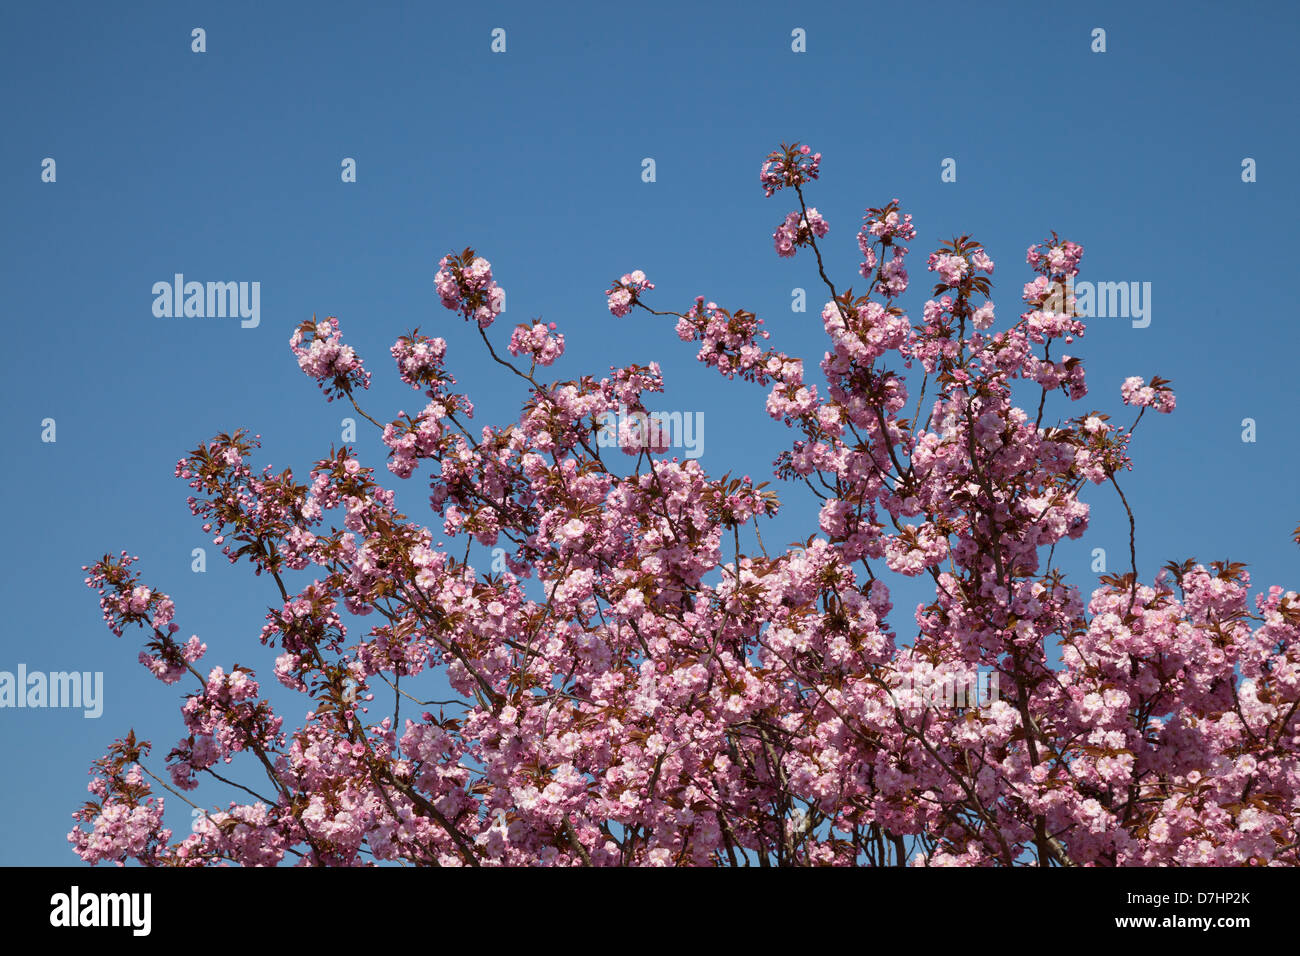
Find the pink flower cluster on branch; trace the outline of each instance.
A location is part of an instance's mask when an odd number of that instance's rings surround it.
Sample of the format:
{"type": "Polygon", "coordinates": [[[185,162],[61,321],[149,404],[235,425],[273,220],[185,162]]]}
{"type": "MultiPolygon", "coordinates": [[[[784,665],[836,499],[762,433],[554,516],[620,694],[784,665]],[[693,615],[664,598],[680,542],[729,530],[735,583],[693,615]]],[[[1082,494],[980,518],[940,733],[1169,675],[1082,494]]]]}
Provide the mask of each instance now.
{"type": "Polygon", "coordinates": [[[459,312],[467,319],[474,319],[481,329],[487,329],[504,309],[504,290],[494,281],[490,263],[467,248],[459,255],[444,256],[439,263],[439,269],[435,276],[435,287],[445,308],[459,312]]]}
{"type": "Polygon", "coordinates": [[[626,316],[638,301],[641,293],[654,288],[654,284],[648,281],[644,272],[640,270],[635,270],[612,283],[611,288],[606,290],[609,310],[616,317],[626,316]]]}
{"type": "Polygon", "coordinates": [[[789,146],[782,144],[780,148],[769,154],[760,170],[760,180],[764,188],[765,195],[769,197],[783,188],[799,186],[819,178],[819,170],[822,154],[818,153],[813,154],[810,147],[796,143],[789,146]]]}
{"type": "MultiPolygon", "coordinates": [[[[443,865],[1264,865],[1300,864],[1300,594],[1274,587],[1250,600],[1250,575],[1240,563],[1171,564],[1147,585],[1131,570],[1105,576],[1087,599],[1052,563],[1056,545],[1088,530],[1087,485],[1119,484],[1134,433],[1099,410],[1049,420],[1048,399],[1076,402],[1088,395],[1082,360],[1067,351],[1086,331],[1066,293],[1084,250],[1055,236],[1031,248],[1020,316],[996,329],[989,254],[969,235],[943,243],[926,261],[937,281],[915,324],[897,301],[909,285],[904,261],[917,232],[897,202],[868,210],[858,238],[866,295],[833,284],[817,243],[828,234],[802,196],[822,157],[798,145],[772,153],[760,173],[765,192],[795,189],[800,209],[789,242],[815,251],[827,345],[814,383],[803,360],[775,348],[756,314],[699,297],[683,312],[651,309],[644,272],[628,272],[606,292],[611,313],[667,315],[707,368],[760,386],[766,413],[792,430],[775,454],[775,474],[792,494],[811,491],[816,527],[796,546],[765,546],[761,530],[782,505],[772,487],[660,456],[635,426],[621,429],[616,444],[633,459],[603,457],[602,417],[644,413],[665,384],[656,362],[548,382],[535,376],[562,356],[564,338],[540,321],[515,328],[502,355],[486,333],[495,311],[491,265],[471,251],[442,260],[436,282],[445,305],[471,319],[506,377],[528,393],[514,422],[469,429],[473,406],[446,370],[448,342],[411,332],[391,348],[400,379],[424,395],[422,411],[373,421],[389,450],[388,471],[406,480],[425,462],[431,528],[396,510],[394,493],[346,446],[317,461],[304,479],[248,464],[259,443],[242,431],[216,436],[177,463],[195,515],[232,562],[245,560],[273,583],[260,642],[272,651],[274,679],[306,699],[309,718],[287,728],[248,667],[196,669],[204,644],[177,641],[174,603],[138,578],[125,552],[87,569],[110,630],[144,629],[143,663],[165,684],[190,677],[182,738],[166,757],[171,783],[147,770],[148,745],[128,734],[93,768],[92,794],[69,838],[82,859],[160,865],[363,865],[386,860],[443,865]],[[210,789],[235,801],[201,806],[193,833],[174,843],[153,785],[187,801],[210,789]],[[935,707],[916,687],[995,678],[996,697],[935,707]],[[933,584],[933,599],[892,625],[889,572],[933,584]],[[473,567],[471,544],[502,549],[504,570],[473,567]],[[261,774],[230,792],[224,766],[237,758],[261,774]],[[1036,408],[1012,404],[1015,381],[1035,384],[1036,408]],[[423,700],[434,671],[451,687],[452,699],[423,700]]],[[[351,398],[360,366],[331,323],[305,323],[290,343],[305,373],[351,398]]],[[[1125,404],[1173,410],[1168,381],[1128,378],[1120,392],[1125,404]]]]}
{"type": "Polygon", "coordinates": [[[773,236],[777,253],[782,257],[794,257],[797,247],[808,245],[812,237],[822,238],[829,232],[829,225],[815,208],[809,208],[803,216],[798,212],[791,212],[777,229],[773,236]]]}
{"type": "Polygon", "coordinates": [[[1171,413],[1176,405],[1176,399],[1166,380],[1155,377],[1149,385],[1141,377],[1133,376],[1126,379],[1121,387],[1121,394],[1125,404],[1141,407],[1153,407],[1160,413],[1171,413]]]}
{"type": "Polygon", "coordinates": [[[508,348],[511,354],[518,356],[529,355],[534,365],[551,366],[564,353],[564,335],[556,332],[556,323],[543,324],[535,321],[532,326],[520,325],[512,333],[508,348]]]}
{"type": "Polygon", "coordinates": [[[290,344],[300,367],[306,374],[318,380],[329,401],[344,395],[349,395],[354,387],[369,389],[370,376],[351,347],[343,344],[337,318],[329,317],[320,323],[314,319],[301,324],[291,338],[290,344]]]}

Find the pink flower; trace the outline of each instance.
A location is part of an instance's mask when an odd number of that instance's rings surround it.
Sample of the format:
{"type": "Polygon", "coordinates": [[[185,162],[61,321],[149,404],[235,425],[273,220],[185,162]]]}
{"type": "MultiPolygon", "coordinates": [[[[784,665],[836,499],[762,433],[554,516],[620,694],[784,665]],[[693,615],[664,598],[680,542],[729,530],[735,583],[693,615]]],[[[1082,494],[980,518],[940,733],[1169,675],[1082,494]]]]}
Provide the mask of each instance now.
{"type": "Polygon", "coordinates": [[[1160,413],[1171,413],[1176,405],[1176,399],[1166,380],[1155,378],[1151,385],[1147,385],[1142,377],[1132,376],[1125,380],[1121,387],[1121,395],[1125,404],[1141,407],[1153,407],[1160,413]]]}
{"type": "Polygon", "coordinates": [[[930,257],[928,268],[932,271],[937,271],[946,284],[955,287],[959,284],[969,271],[969,264],[963,256],[945,254],[941,255],[935,254],[930,257]]]}
{"type": "Polygon", "coordinates": [[[806,216],[802,216],[797,212],[790,212],[773,235],[776,251],[781,257],[791,257],[795,255],[796,247],[810,245],[813,237],[821,237],[827,234],[829,227],[826,221],[815,208],[808,208],[806,216]]]}
{"type": "Polygon", "coordinates": [[[653,283],[649,283],[641,269],[633,272],[624,275],[611,286],[606,292],[609,308],[612,314],[619,317],[626,315],[630,312],[633,304],[639,301],[640,292],[654,288],[653,283]]]}
{"type": "Polygon", "coordinates": [[[329,400],[350,392],[353,387],[369,388],[370,376],[351,347],[342,344],[337,317],[329,317],[320,323],[314,320],[302,323],[291,336],[290,345],[303,372],[319,381],[329,400]]]}
{"type": "Polygon", "coordinates": [[[789,187],[796,187],[818,178],[820,162],[822,157],[820,153],[812,154],[809,146],[797,144],[788,148],[783,144],[780,150],[773,151],[767,158],[760,169],[760,181],[763,186],[765,195],[769,197],[781,189],[789,187]]]}
{"type": "Polygon", "coordinates": [[[564,353],[564,335],[553,332],[555,324],[551,323],[549,327],[538,322],[531,326],[520,325],[513,331],[508,348],[513,355],[529,355],[535,364],[548,367],[564,353]]]}
{"type": "Polygon", "coordinates": [[[474,319],[481,329],[487,329],[504,310],[505,291],[495,283],[490,263],[470,248],[459,255],[444,256],[439,262],[439,269],[435,276],[434,283],[444,307],[459,312],[467,319],[474,319]]]}

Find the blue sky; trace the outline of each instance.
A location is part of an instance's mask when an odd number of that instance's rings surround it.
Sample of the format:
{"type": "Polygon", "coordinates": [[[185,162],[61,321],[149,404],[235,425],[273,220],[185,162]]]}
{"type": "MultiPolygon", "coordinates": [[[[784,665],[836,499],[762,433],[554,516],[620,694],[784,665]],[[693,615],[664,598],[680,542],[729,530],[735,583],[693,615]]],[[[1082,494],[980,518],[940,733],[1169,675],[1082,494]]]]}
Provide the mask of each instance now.
{"type": "MultiPolygon", "coordinates": [[[[0,582],[7,614],[0,640],[0,670],[104,672],[104,716],[90,720],[73,710],[0,710],[0,762],[10,770],[0,803],[0,864],[75,863],[65,840],[92,761],[131,726],[155,743],[154,771],[180,735],[181,686],[163,687],[135,662],[139,638],[109,635],[79,567],[120,548],[138,556],[145,580],[173,596],[181,629],[209,643],[205,666],[253,665],[294,726],[306,703],[279,692],[256,636],[272,594],[265,581],[226,564],[189,514],[174,462],[203,439],[243,426],[263,436],[262,462],[304,473],[339,438],[343,410],[299,372],[286,343],[296,323],[333,314],[375,376],[363,407],[382,420],[422,404],[395,376],[387,348],[413,325],[449,339],[449,365],[476,403],[478,423],[513,420],[524,393],[495,373],[473,331],[440,307],[431,285],[439,256],[471,245],[490,259],[509,299],[496,341],[518,320],[556,321],[569,341],[557,378],[657,359],[668,381],[660,409],[705,412],[705,467],[766,477],[790,433],[765,418],[761,388],[725,381],[699,364],[664,319],[611,317],[602,296],[612,278],[639,267],[656,283],[651,305],[685,310],[698,294],[763,316],[778,348],[806,357],[811,374],[825,347],[812,258],[777,259],[770,234],[790,208],[784,193],[765,200],[757,179],[762,157],[783,140],[808,142],[826,157],[808,199],[828,218],[827,267],[839,286],[854,284],[862,210],[899,197],[917,225],[908,311],[918,315],[928,284],[923,259],[941,240],[971,232],[994,257],[999,323],[1018,314],[1026,247],[1055,231],[1085,246],[1082,280],[1151,282],[1151,325],[1098,317],[1075,349],[1087,365],[1091,395],[1057,414],[1102,410],[1127,424],[1118,386],[1129,374],[1173,379],[1178,411],[1144,418],[1123,487],[1137,515],[1139,567],[1145,581],[1171,557],[1248,561],[1257,587],[1296,587],[1296,447],[1292,230],[1297,210],[1296,8],[1286,4],[863,4],[478,4],[23,3],[0,10],[0,75],[6,92],[0,150],[0,257],[6,282],[3,494],[9,526],[0,582]],[[242,329],[237,318],[155,318],[151,286],[179,272],[191,280],[261,282],[260,326],[242,329]],[[191,549],[208,547],[207,573],[191,573],[191,549]],[[809,312],[791,312],[792,288],[808,288],[809,312]],[[357,183],[340,182],[343,157],[357,160],[357,183]],[[491,30],[506,29],[506,53],[491,53],[491,30]],[[957,182],[940,182],[943,159],[957,160],[957,182]],[[806,30],[807,53],[791,52],[792,29],[806,30]],[[206,30],[206,53],[191,52],[192,28],[206,30]],[[1243,158],[1256,160],[1258,182],[1241,181],[1243,158]],[[57,442],[41,442],[44,418],[57,421],[57,442]],[[43,158],[56,160],[57,181],[41,182],[43,158]],[[1258,440],[1242,442],[1242,419],[1255,419],[1258,440]],[[656,182],[641,181],[643,158],[655,159],[656,182]],[[1096,27],[1106,30],[1106,53],[1091,52],[1096,27]]],[[[1057,562],[1088,593],[1091,550],[1106,547],[1111,571],[1125,570],[1128,524],[1111,491],[1091,487],[1092,530],[1057,562]]],[[[808,498],[786,488],[787,513],[766,541],[804,539],[816,526],[808,498]]],[[[398,501],[422,521],[423,482],[401,484],[398,501]]],[[[893,625],[907,634],[916,595],[899,588],[893,625]]],[[[363,461],[383,467],[377,435],[359,432],[363,461]]],[[[169,797],[169,820],[183,832],[190,814],[169,797]]],[[[236,793],[203,788],[200,799],[224,806],[236,793]]]]}

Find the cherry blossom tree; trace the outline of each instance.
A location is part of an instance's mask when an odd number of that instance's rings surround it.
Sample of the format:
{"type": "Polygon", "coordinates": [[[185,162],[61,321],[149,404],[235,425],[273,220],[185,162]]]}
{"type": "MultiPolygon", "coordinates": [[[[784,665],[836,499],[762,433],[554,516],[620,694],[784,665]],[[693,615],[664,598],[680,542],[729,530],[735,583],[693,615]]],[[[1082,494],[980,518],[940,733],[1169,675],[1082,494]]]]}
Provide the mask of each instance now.
{"type": "Polygon", "coordinates": [[[1068,351],[1085,332],[1068,291],[1084,250],[1056,236],[1030,247],[1019,318],[999,324],[991,298],[994,261],[970,235],[944,243],[925,261],[935,283],[915,325],[901,307],[915,227],[896,201],[867,211],[857,236],[865,294],[835,285],[822,262],[828,220],[805,200],[823,157],[798,144],[773,151],[760,168],[764,193],[793,199],[773,236],[777,255],[812,257],[825,288],[823,381],[809,382],[804,361],[769,346],[761,318],[699,297],[683,312],[652,308],[648,278],[634,270],[606,289],[611,314],[666,316],[707,367],[766,389],[766,412],[792,432],[774,467],[783,496],[811,496],[818,524],[801,546],[772,549],[761,532],[782,505],[774,488],[669,458],[635,426],[602,442],[603,418],[620,407],[639,414],[665,385],[656,363],[558,382],[542,376],[566,348],[553,322],[519,325],[503,349],[489,334],[504,305],[489,262],[471,250],[442,258],[434,283],[443,305],[472,322],[491,358],[529,390],[517,422],[471,429],[474,407],[447,369],[447,341],[411,332],[391,347],[401,380],[424,395],[423,410],[381,422],[358,404],[371,379],[333,318],[302,323],[289,342],[301,370],[380,429],[392,475],[407,481],[423,468],[438,532],[395,510],[394,492],[346,446],[317,461],[304,482],[252,463],[260,442],[242,430],[204,442],[176,464],[194,513],[233,562],[246,561],[275,588],[259,641],[274,652],[273,678],[305,698],[312,716],[288,729],[247,666],[198,668],[207,646],[181,634],[172,600],[141,580],[125,551],[86,568],[111,631],[143,628],[141,660],[163,683],[194,682],[182,710],[184,735],[150,771],[151,745],[127,733],[92,767],[91,795],[68,838],[84,861],[173,865],[247,864],[362,865],[386,860],[431,865],[1094,865],[1297,864],[1300,838],[1300,598],[1275,586],[1249,600],[1249,575],[1239,563],[1171,564],[1148,585],[1139,581],[1131,540],[1129,573],[1106,576],[1087,599],[1051,563],[1056,544],[1087,531],[1086,484],[1109,486],[1134,522],[1121,486],[1134,433],[1146,410],[1174,411],[1169,381],[1129,377],[1118,397],[1137,414],[1126,428],[1098,409],[1049,419],[1047,406],[1087,397],[1083,361],[1068,351]],[[164,789],[184,802],[205,778],[238,787],[244,802],[197,808],[195,831],[178,839],[163,825],[164,789]],[[933,598],[904,629],[892,625],[888,572],[933,583],[933,598]],[[919,689],[982,675],[998,690],[944,707],[919,689]],[[507,571],[485,573],[470,564],[468,542],[504,549],[507,571]],[[455,697],[417,702],[417,676],[440,670],[455,697]],[[239,753],[256,762],[258,779],[239,783],[221,771],[239,753]],[[1015,382],[1036,390],[1036,409],[1012,404],[1015,382]],[[919,366],[920,387],[910,390],[901,370],[919,366]],[[465,542],[464,558],[437,542],[465,542]]]}

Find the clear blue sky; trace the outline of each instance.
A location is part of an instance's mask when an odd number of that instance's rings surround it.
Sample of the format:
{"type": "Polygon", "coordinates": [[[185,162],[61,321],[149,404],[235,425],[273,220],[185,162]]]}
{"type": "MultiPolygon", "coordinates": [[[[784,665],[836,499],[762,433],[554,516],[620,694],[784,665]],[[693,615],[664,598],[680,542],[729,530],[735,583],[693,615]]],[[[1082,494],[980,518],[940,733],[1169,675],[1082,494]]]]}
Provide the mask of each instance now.
{"type": "MultiPolygon", "coordinates": [[[[333,314],[376,376],[364,407],[381,420],[420,403],[394,376],[388,346],[413,326],[448,337],[450,365],[488,423],[513,417],[523,393],[492,370],[470,330],[440,307],[431,285],[439,255],[471,245],[491,260],[509,303],[497,333],[533,316],[560,323],[570,347],[556,374],[568,378],[631,362],[661,361],[669,387],[658,408],[706,412],[705,466],[763,477],[789,433],[765,419],[762,389],[720,380],[660,321],[609,316],[602,293],[614,276],[641,267],[656,284],[656,307],[685,309],[697,294],[765,316],[777,346],[816,363],[825,348],[811,258],[777,259],[770,237],[790,203],[762,197],[757,168],[780,140],[804,140],[826,155],[809,200],[829,219],[828,266],[840,286],[853,284],[862,209],[899,196],[919,227],[907,305],[917,315],[928,284],[923,257],[943,239],[971,232],[991,251],[1000,323],[1018,314],[1026,247],[1054,230],[1085,245],[1082,280],[1152,282],[1152,324],[1097,318],[1075,351],[1086,359],[1091,394],[1066,414],[1102,409],[1127,424],[1118,386],[1130,374],[1173,379],[1178,411],[1144,418],[1124,488],[1137,513],[1139,569],[1146,581],[1171,557],[1249,561],[1256,585],[1297,587],[1296,482],[1294,231],[1297,209],[1296,8],[1288,3],[896,4],[279,4],[139,3],[6,4],[0,14],[3,133],[0,137],[0,255],[5,281],[2,492],[6,510],[0,670],[104,672],[104,715],[93,721],[72,710],[0,710],[0,863],[75,863],[64,837],[85,794],[88,764],[129,727],[155,741],[154,771],[182,732],[177,708],[184,684],[164,688],[137,663],[138,632],[112,638],[79,569],[107,551],[138,553],[145,580],[173,596],[183,637],[196,632],[210,645],[204,665],[249,664],[281,701],[268,653],[255,641],[273,589],[223,561],[188,513],[174,461],[202,440],[242,425],[265,436],[261,462],[305,472],[339,437],[340,404],[328,405],[295,364],[286,341],[303,318],[333,314]],[[180,272],[194,280],[261,282],[261,326],[244,330],[236,319],[155,319],[151,286],[180,272]],[[208,572],[190,573],[191,548],[208,546],[208,572]],[[793,287],[809,289],[809,312],[790,312],[793,287]],[[358,182],[340,182],[342,158],[356,158],[358,182]],[[1258,183],[1241,182],[1242,158],[1258,161],[1258,183]],[[1107,53],[1090,52],[1092,28],[1106,29],[1107,53]],[[957,182],[939,181],[943,158],[957,159],[957,182]],[[206,29],[207,53],[191,53],[192,28],[206,29]],[[489,51],[494,27],[506,29],[507,53],[489,51]],[[43,158],[57,160],[57,182],[40,182],[43,158]],[[792,29],[807,30],[807,53],[791,52],[792,29]],[[57,443],[41,442],[42,419],[57,420],[57,443]],[[642,158],[656,160],[657,182],[641,182],[642,158]],[[1240,441],[1245,417],[1256,419],[1258,442],[1240,441]]],[[[1125,569],[1128,525],[1111,492],[1091,487],[1092,531],[1057,559],[1088,593],[1090,548],[1106,547],[1112,571],[1125,569]]],[[[807,537],[815,512],[792,487],[777,541],[807,537]]],[[[899,589],[894,625],[907,634],[916,596],[899,589]]],[[[424,483],[414,478],[398,499],[418,518],[424,483]]],[[[360,432],[362,458],[383,466],[377,436],[360,432]]],[[[170,821],[182,832],[190,814],[168,796],[170,821]]],[[[204,787],[207,805],[235,797],[204,787]]],[[[287,726],[306,709],[294,698],[287,726]]]]}

